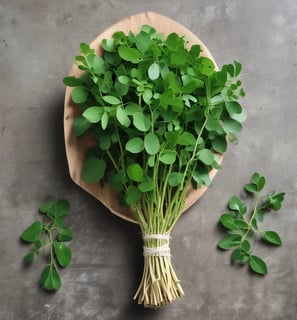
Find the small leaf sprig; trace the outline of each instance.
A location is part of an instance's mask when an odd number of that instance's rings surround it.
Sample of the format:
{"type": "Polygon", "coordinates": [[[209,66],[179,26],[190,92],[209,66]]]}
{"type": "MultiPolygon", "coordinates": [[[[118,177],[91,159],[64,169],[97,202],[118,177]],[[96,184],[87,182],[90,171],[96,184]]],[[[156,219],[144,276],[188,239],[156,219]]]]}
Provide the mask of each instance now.
{"type": "Polygon", "coordinates": [[[265,178],[256,172],[252,175],[250,183],[246,184],[244,188],[247,192],[255,197],[253,209],[249,215],[247,215],[247,205],[238,197],[234,195],[229,201],[228,206],[230,210],[228,213],[223,213],[220,218],[220,224],[226,229],[228,234],[221,239],[218,243],[218,247],[223,250],[233,249],[231,256],[231,261],[234,263],[238,263],[243,265],[248,263],[252,271],[263,276],[268,273],[268,269],[264,260],[258,256],[253,254],[253,249],[251,243],[252,240],[256,241],[259,236],[266,243],[276,246],[282,246],[282,241],[277,232],[269,230],[263,230],[259,229],[258,224],[264,220],[265,214],[271,210],[278,211],[281,209],[281,205],[285,195],[284,191],[280,193],[271,192],[273,193],[263,194],[262,191],[265,185],[265,178]]]}
{"type": "Polygon", "coordinates": [[[43,222],[37,220],[24,230],[21,236],[21,239],[26,242],[33,244],[32,250],[24,256],[24,263],[31,263],[39,254],[42,249],[49,248],[49,261],[42,272],[39,281],[41,286],[48,291],[56,291],[61,287],[62,283],[58,270],[58,266],[64,268],[70,264],[72,257],[71,249],[64,243],[72,240],[72,232],[66,225],[64,219],[69,213],[70,207],[69,202],[63,198],[58,200],[53,200],[46,202],[40,206],[39,211],[41,214],[45,215],[45,221],[43,222]]]}

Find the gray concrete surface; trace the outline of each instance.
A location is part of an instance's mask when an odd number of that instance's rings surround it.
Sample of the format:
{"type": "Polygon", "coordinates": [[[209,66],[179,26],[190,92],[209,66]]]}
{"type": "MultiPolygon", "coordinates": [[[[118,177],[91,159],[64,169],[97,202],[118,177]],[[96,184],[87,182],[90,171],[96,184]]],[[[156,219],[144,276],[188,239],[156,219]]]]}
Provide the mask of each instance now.
{"type": "Polygon", "coordinates": [[[0,147],[0,319],[65,320],[109,319],[130,320],[146,319],[229,320],[296,320],[297,306],[297,196],[297,149],[296,145],[297,125],[297,4],[295,0],[210,1],[204,0],[123,1],[119,0],[0,0],[0,126],[1,134],[0,147]],[[112,215],[97,201],[74,185],[68,176],[63,140],[63,107],[64,87],[61,80],[68,72],[81,41],[89,42],[108,26],[124,17],[147,10],[151,10],[171,17],[186,26],[205,42],[220,66],[235,59],[243,63],[242,81],[247,94],[244,102],[248,115],[238,146],[230,146],[223,165],[212,186],[200,201],[183,216],[173,232],[172,247],[173,261],[186,294],[182,299],[160,310],[146,310],[131,301],[142,272],[142,246],[138,228],[112,215]],[[270,272],[265,278],[254,276],[244,268],[230,266],[229,254],[218,251],[215,246],[222,234],[216,224],[231,195],[242,193],[241,189],[255,170],[266,176],[270,190],[286,191],[286,199],[281,213],[268,216],[263,227],[277,230],[283,239],[283,248],[268,248],[258,245],[256,250],[267,262],[270,272]],[[53,197],[65,197],[70,201],[72,212],[67,221],[76,237],[72,242],[73,261],[70,267],[61,271],[63,286],[56,294],[48,294],[38,287],[37,280],[45,261],[41,257],[30,267],[23,267],[22,258],[29,248],[18,240],[22,230],[38,217],[37,208],[43,201],[53,197]]]}

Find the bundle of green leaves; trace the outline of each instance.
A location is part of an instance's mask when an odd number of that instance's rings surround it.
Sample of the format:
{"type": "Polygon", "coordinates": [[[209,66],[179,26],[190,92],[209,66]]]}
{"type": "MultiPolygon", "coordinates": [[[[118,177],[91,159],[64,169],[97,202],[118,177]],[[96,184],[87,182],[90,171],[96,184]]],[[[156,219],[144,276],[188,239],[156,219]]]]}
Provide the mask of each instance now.
{"type": "MultiPolygon", "coordinates": [[[[87,134],[92,136],[96,145],[86,151],[82,177],[88,183],[107,183],[118,192],[120,204],[133,207],[143,234],[169,234],[182,212],[189,186],[199,187],[210,184],[209,171],[214,168],[219,169],[218,156],[227,150],[227,140],[236,141],[236,135],[241,129],[245,114],[238,100],[245,95],[238,77],[241,71],[241,64],[236,61],[232,64],[224,65],[219,72],[213,61],[203,56],[199,45],[193,45],[189,47],[185,38],[173,33],[165,37],[150,26],[144,25],[137,35],[131,32],[127,35],[120,31],[113,34],[112,39],[106,39],[102,41],[103,56],[96,55],[94,50],[84,43],[80,45],[80,55],[75,57],[75,62],[83,73],[80,77],[69,76],[64,78],[64,84],[73,88],[71,95],[73,102],[81,109],[81,114],[73,122],[73,132],[79,138],[87,134]]],[[[169,279],[162,288],[152,284],[144,277],[143,281],[147,281],[145,292],[138,291],[139,302],[149,306],[158,306],[173,300],[182,293],[182,289],[176,289],[177,293],[166,294],[164,287],[172,285],[169,279]]],[[[164,244],[165,240],[149,239],[146,244],[155,247],[164,244]]],[[[170,258],[164,257],[171,269],[170,258]]],[[[149,260],[157,257],[144,257],[149,260]]]]}

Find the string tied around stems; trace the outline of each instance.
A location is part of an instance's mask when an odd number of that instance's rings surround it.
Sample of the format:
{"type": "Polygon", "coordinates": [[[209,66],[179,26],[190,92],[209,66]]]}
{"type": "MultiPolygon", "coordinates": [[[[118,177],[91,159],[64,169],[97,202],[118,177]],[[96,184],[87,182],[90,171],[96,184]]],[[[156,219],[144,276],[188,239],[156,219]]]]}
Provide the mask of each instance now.
{"type": "Polygon", "coordinates": [[[169,242],[171,237],[167,234],[143,234],[143,239],[147,244],[149,240],[157,240],[156,245],[152,246],[148,246],[148,244],[143,246],[143,253],[144,257],[149,256],[158,256],[171,257],[169,242]],[[165,243],[161,244],[160,243],[165,241],[165,243]]]}

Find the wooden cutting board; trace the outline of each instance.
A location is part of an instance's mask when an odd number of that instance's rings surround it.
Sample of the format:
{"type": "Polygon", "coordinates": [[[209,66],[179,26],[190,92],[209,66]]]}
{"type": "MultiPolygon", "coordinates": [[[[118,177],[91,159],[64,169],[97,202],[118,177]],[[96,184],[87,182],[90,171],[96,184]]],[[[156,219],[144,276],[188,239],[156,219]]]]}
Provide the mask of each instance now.
{"type": "MultiPolygon", "coordinates": [[[[81,179],[82,167],[83,167],[85,150],[94,145],[94,141],[88,136],[78,140],[72,133],[72,125],[74,120],[80,113],[79,108],[72,103],[71,96],[71,92],[73,88],[67,87],[65,95],[64,112],[64,129],[66,152],[70,175],[73,181],[79,186],[97,199],[107,207],[111,212],[120,217],[131,222],[137,223],[132,208],[123,207],[119,205],[116,198],[116,194],[107,184],[103,187],[96,183],[91,184],[87,183],[81,179]]],[[[200,44],[202,51],[202,55],[210,58],[216,64],[211,54],[205,45],[190,31],[183,26],[173,20],[159,14],[152,12],[145,12],[139,14],[133,15],[125,19],[118,22],[100,34],[90,45],[95,50],[98,55],[102,55],[101,41],[112,37],[113,33],[117,31],[122,31],[127,34],[130,30],[134,33],[138,33],[142,25],[146,24],[155,28],[158,33],[162,33],[166,36],[171,33],[174,32],[181,36],[186,36],[189,42],[189,46],[196,44],[200,44]]],[[[190,188],[187,195],[184,211],[193,205],[203,194],[208,189],[204,186],[197,190],[190,188]]],[[[79,77],[82,73],[74,63],[69,74],[79,77]]],[[[214,168],[210,173],[211,181],[217,172],[214,168]]],[[[219,163],[222,161],[223,157],[221,154],[219,163]]]]}

